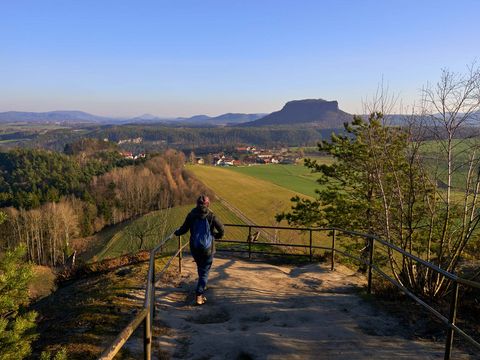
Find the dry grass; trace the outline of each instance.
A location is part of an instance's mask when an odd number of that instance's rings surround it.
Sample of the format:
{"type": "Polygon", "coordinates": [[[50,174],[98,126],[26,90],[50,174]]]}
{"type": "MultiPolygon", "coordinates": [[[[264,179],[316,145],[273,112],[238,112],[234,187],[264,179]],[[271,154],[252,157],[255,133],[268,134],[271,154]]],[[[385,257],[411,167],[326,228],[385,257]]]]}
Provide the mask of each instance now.
{"type": "Polygon", "coordinates": [[[55,280],[56,276],[52,268],[45,266],[40,266],[38,265],[33,267],[33,276],[32,280],[29,285],[29,295],[32,300],[35,300],[49,295],[56,288],[55,284],[55,280]]]}
{"type": "MultiPolygon", "coordinates": [[[[132,319],[143,304],[144,296],[144,289],[148,267],[148,260],[135,264],[125,265],[125,261],[131,260],[129,256],[88,265],[88,271],[78,273],[80,278],[76,280],[70,280],[59,286],[56,292],[36,303],[33,307],[39,314],[37,331],[40,335],[38,340],[34,345],[34,353],[32,358],[38,358],[40,352],[45,350],[55,352],[64,346],[68,353],[68,359],[76,359],[85,360],[98,358],[101,352],[132,319]]],[[[115,359],[137,359],[143,357],[142,337],[142,330],[140,327],[115,359]]],[[[159,258],[156,262],[156,268],[161,269],[165,264],[166,258],[159,258]]],[[[145,256],[144,252],[137,256],[140,262],[145,256]]],[[[176,264],[173,264],[171,271],[176,271],[176,264]]]]}

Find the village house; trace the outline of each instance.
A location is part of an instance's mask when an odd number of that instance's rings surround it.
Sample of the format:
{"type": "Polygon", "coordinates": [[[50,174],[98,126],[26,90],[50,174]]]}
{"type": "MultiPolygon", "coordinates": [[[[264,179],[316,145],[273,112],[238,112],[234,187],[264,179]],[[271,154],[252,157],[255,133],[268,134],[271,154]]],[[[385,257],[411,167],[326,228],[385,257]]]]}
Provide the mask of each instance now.
{"type": "Polygon", "coordinates": [[[132,152],[124,151],[123,152],[119,152],[122,157],[126,159],[132,159],[133,161],[134,157],[132,152]]]}
{"type": "Polygon", "coordinates": [[[119,145],[127,143],[131,143],[138,144],[142,143],[143,139],[142,137],[136,137],[138,138],[127,139],[119,140],[118,143],[119,145]]]}
{"type": "Polygon", "coordinates": [[[146,156],[146,154],[145,153],[141,153],[139,154],[134,156],[133,158],[136,160],[136,159],[145,158],[146,156]]]}
{"type": "Polygon", "coordinates": [[[223,155],[222,159],[219,159],[216,164],[216,166],[234,166],[234,164],[235,160],[233,158],[229,157],[228,158],[224,156],[223,155]]]}
{"type": "Polygon", "coordinates": [[[135,160],[147,157],[145,153],[141,153],[137,155],[135,155],[131,152],[127,151],[122,151],[118,153],[125,159],[134,160],[135,160]]]}
{"type": "Polygon", "coordinates": [[[216,166],[235,166],[259,164],[295,164],[299,157],[292,153],[289,153],[289,149],[284,147],[283,148],[265,149],[258,149],[254,146],[237,146],[231,154],[222,152],[214,154],[209,154],[209,158],[214,160],[210,163],[216,166]]]}
{"type": "Polygon", "coordinates": [[[213,160],[213,164],[216,165],[223,159],[225,158],[225,155],[224,155],[220,153],[218,154],[213,154],[212,156],[213,160]]]}
{"type": "Polygon", "coordinates": [[[249,148],[250,147],[237,147],[236,150],[239,153],[247,153],[249,148]]]}
{"type": "Polygon", "coordinates": [[[262,154],[258,154],[257,157],[267,160],[267,159],[271,159],[273,156],[273,154],[271,153],[260,153],[262,154]]]}

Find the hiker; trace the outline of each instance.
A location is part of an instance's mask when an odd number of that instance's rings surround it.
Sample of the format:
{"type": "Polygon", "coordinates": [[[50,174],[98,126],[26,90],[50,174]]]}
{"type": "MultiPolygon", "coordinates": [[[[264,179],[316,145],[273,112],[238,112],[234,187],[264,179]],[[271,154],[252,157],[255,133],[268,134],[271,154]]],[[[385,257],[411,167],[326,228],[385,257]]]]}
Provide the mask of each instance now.
{"type": "Polygon", "coordinates": [[[197,265],[198,281],[196,288],[196,296],[195,301],[197,305],[203,305],[206,301],[205,293],[209,272],[213,261],[213,257],[215,250],[214,239],[219,239],[223,237],[224,233],[224,227],[214,214],[209,208],[210,202],[209,198],[202,194],[197,200],[197,205],[187,216],[182,226],[173,233],[177,236],[183,235],[190,230],[190,247],[191,253],[197,265]]]}

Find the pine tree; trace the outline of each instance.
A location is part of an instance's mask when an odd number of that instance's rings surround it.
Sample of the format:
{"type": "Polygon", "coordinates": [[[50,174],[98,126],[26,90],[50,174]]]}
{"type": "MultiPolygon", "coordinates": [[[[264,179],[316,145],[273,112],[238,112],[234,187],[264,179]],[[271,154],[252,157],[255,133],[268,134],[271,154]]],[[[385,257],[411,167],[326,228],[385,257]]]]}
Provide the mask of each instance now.
{"type": "MultiPolygon", "coordinates": [[[[35,323],[36,313],[32,311],[25,313],[25,307],[28,303],[28,284],[32,277],[32,270],[30,265],[24,261],[26,250],[23,245],[0,256],[0,359],[5,360],[23,359],[31,353],[31,342],[36,338],[35,329],[35,323]]],[[[6,217],[4,213],[0,212],[0,223],[5,221],[6,217]]]]}

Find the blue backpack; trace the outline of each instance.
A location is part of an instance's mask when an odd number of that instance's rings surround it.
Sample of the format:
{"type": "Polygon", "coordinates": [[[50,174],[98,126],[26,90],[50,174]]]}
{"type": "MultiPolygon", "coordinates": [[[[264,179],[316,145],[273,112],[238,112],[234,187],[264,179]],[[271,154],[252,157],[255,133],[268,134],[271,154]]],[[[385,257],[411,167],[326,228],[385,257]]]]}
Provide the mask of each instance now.
{"type": "Polygon", "coordinates": [[[213,240],[213,236],[211,232],[210,225],[207,218],[203,219],[199,219],[197,218],[193,226],[193,232],[191,235],[194,248],[200,250],[207,251],[211,249],[212,244],[213,240]]]}

